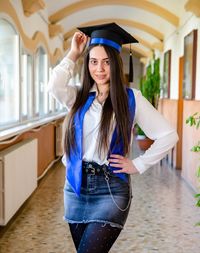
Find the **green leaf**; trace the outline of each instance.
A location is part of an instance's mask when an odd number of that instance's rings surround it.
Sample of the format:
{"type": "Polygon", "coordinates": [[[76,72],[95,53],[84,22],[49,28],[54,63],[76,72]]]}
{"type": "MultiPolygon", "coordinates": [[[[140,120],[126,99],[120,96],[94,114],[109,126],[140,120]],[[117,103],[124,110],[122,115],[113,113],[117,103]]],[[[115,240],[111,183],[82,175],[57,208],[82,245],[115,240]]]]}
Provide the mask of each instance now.
{"type": "Polygon", "coordinates": [[[191,120],[191,124],[194,125],[196,124],[196,122],[195,118],[192,118],[191,120]]]}
{"type": "Polygon", "coordinates": [[[187,125],[189,123],[189,119],[187,117],[186,122],[187,125]]]}
{"type": "Polygon", "coordinates": [[[196,226],[200,226],[200,222],[199,222],[194,225],[196,226]]]}
{"type": "Polygon", "coordinates": [[[197,123],[196,128],[198,129],[200,126],[200,119],[197,123]]]}
{"type": "Polygon", "coordinates": [[[191,125],[192,117],[193,116],[189,116],[186,120],[186,123],[191,125]]]}
{"type": "MultiPolygon", "coordinates": [[[[195,113],[187,118],[186,120],[186,124],[188,124],[192,127],[193,126],[197,129],[199,129],[200,127],[200,113],[198,112],[195,113]]],[[[193,146],[191,149],[191,151],[196,152],[200,152],[200,139],[197,144],[198,145],[193,146]]],[[[200,193],[196,193],[198,194],[194,194],[196,195],[194,196],[197,200],[195,204],[198,207],[200,207],[200,193]]],[[[200,166],[197,168],[196,175],[200,182],[200,166]]],[[[200,222],[199,222],[194,225],[199,226],[200,226],[200,222]]]]}
{"type": "Polygon", "coordinates": [[[197,146],[193,146],[191,150],[193,152],[197,152],[197,146]]]}
{"type": "Polygon", "coordinates": [[[200,198],[198,201],[197,199],[196,206],[199,207],[200,207],[200,198]]]}
{"type": "Polygon", "coordinates": [[[200,147],[199,142],[198,144],[192,147],[191,150],[193,152],[200,152],[200,147]]]}
{"type": "Polygon", "coordinates": [[[200,178],[200,165],[197,170],[197,177],[200,178]]]}

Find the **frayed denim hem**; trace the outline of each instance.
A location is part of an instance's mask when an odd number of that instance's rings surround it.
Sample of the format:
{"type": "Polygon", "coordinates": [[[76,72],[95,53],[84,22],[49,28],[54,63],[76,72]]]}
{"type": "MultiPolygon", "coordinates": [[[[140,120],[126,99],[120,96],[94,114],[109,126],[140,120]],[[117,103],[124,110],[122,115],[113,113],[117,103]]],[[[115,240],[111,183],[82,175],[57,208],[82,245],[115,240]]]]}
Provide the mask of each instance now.
{"type": "Polygon", "coordinates": [[[73,223],[71,224],[76,223],[85,223],[83,224],[94,222],[102,223],[102,227],[106,227],[104,226],[109,225],[112,227],[116,227],[122,229],[123,229],[123,226],[116,223],[114,223],[109,221],[101,220],[86,220],[78,221],[70,220],[64,217],[63,216],[63,220],[67,223],[73,223]]]}

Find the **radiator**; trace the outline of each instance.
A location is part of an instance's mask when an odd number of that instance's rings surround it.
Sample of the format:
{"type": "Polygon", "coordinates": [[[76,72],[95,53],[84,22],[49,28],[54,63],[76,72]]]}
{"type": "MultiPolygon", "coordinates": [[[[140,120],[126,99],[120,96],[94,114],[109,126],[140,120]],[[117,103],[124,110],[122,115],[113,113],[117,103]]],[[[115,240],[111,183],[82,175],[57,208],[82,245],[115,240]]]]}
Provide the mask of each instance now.
{"type": "Polygon", "coordinates": [[[0,152],[0,225],[6,225],[20,207],[31,194],[37,186],[37,139],[28,139],[12,146],[0,152]]]}

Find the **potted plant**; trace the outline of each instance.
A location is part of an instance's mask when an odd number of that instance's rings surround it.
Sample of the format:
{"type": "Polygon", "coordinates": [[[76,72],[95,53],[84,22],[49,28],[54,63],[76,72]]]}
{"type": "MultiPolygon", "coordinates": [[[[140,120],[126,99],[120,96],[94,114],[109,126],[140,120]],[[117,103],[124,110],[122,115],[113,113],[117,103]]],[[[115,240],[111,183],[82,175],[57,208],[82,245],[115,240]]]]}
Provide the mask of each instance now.
{"type": "MultiPolygon", "coordinates": [[[[192,127],[196,127],[194,128],[199,129],[200,127],[200,113],[197,112],[187,118],[186,120],[186,124],[188,124],[192,127]]],[[[198,140],[196,145],[191,148],[191,151],[196,152],[200,152],[200,140],[198,140]]],[[[196,204],[197,207],[200,207],[200,193],[196,193],[198,194],[195,194],[195,198],[197,199],[196,204]]],[[[200,164],[199,167],[197,169],[197,177],[200,183],[200,164]]],[[[200,220],[196,225],[200,226],[200,220]]]]}
{"type": "Polygon", "coordinates": [[[140,150],[144,151],[148,149],[153,143],[154,141],[147,137],[141,128],[137,125],[135,126],[136,138],[136,139],[138,143],[140,150]]]}
{"type": "MultiPolygon", "coordinates": [[[[143,96],[156,108],[158,107],[158,104],[160,92],[160,59],[155,59],[155,55],[152,62],[147,66],[146,75],[140,79],[140,89],[143,96]]],[[[148,138],[139,126],[136,126],[135,131],[136,135],[136,139],[141,150],[145,150],[149,148],[153,141],[148,138]]]]}
{"type": "Polygon", "coordinates": [[[158,103],[160,94],[160,61],[159,57],[158,59],[153,58],[153,63],[151,63],[147,66],[146,75],[147,76],[142,77],[140,81],[140,89],[143,96],[156,108],[158,107],[158,103]]]}

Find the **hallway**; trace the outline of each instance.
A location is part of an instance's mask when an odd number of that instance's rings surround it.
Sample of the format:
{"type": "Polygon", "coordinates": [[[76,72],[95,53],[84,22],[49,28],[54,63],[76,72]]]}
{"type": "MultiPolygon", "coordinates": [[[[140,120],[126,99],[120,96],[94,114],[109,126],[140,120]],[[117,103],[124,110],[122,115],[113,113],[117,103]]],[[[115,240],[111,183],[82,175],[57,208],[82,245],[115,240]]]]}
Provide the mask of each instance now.
{"type": "MultiPolygon", "coordinates": [[[[142,175],[137,175],[132,178],[133,200],[129,216],[125,228],[122,232],[116,243],[112,248],[111,253],[117,253],[121,252],[126,253],[151,253],[155,252],[164,253],[199,253],[200,228],[193,225],[200,220],[199,210],[194,205],[194,201],[193,193],[179,176],[164,164],[161,166],[155,166],[142,175]]],[[[38,188],[31,198],[24,206],[13,222],[0,238],[0,253],[75,253],[68,228],[62,220],[63,208],[62,202],[63,186],[65,174],[65,170],[61,163],[57,163],[48,173],[48,174],[40,183],[38,188]]]]}
{"type": "MultiPolygon", "coordinates": [[[[115,147],[120,148],[121,143],[128,147],[128,114],[134,112],[133,138],[138,138],[141,129],[147,137],[155,141],[155,146],[134,162],[136,169],[143,170],[163,158],[168,151],[171,166],[164,160],[141,175],[132,175],[133,197],[129,215],[124,229],[109,253],[200,253],[200,226],[194,226],[200,219],[200,208],[195,206],[194,189],[200,193],[200,182],[196,176],[196,171],[200,164],[200,151],[198,147],[200,139],[200,57],[200,0],[125,0],[121,1],[81,0],[0,0],[0,187],[0,253],[76,253],[67,224],[63,220],[63,189],[65,177],[65,169],[60,160],[63,153],[62,137],[66,126],[66,118],[76,99],[75,107],[79,110],[89,96],[89,87],[96,90],[96,100],[93,100],[91,108],[87,108],[90,121],[81,119],[80,124],[83,128],[79,136],[76,121],[72,121],[71,134],[85,138],[81,150],[83,159],[104,163],[107,159],[102,159],[96,151],[98,134],[109,148],[108,134],[110,121],[110,131],[116,125],[119,135],[115,147]],[[76,31],[83,40],[82,50],[74,50],[74,35],[76,31]],[[140,96],[140,92],[166,119],[173,129],[167,127],[161,117],[155,114],[153,108],[140,96]],[[134,90],[135,100],[126,96],[123,84],[134,90]],[[104,48],[94,47],[95,54],[85,59],[85,52],[96,45],[104,48]],[[90,68],[91,59],[96,59],[101,67],[100,73],[91,71],[99,69],[97,64],[90,68]],[[80,89],[80,103],[75,91],[80,89]],[[178,133],[179,141],[175,144],[175,134],[178,133]],[[88,35],[86,30],[92,28],[88,35]],[[102,90],[99,86],[108,88],[102,90]],[[132,105],[129,111],[127,105],[132,105]]],[[[133,145],[133,157],[137,158],[140,151],[133,145]]],[[[113,212],[109,209],[108,214],[113,212]]],[[[70,136],[70,132],[65,135],[70,136]]]]}

